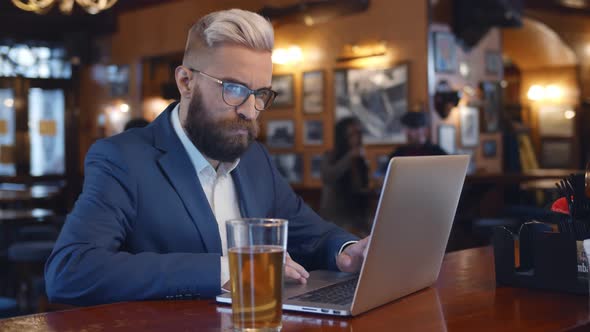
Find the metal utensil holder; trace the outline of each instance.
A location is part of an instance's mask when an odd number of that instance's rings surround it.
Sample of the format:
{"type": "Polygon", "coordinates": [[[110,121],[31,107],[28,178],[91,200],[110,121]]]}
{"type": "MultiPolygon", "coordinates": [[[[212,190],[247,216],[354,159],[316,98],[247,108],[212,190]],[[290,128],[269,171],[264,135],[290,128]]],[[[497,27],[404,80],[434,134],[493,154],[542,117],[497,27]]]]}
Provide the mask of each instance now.
{"type": "Polygon", "coordinates": [[[585,278],[580,278],[578,271],[577,248],[576,239],[567,234],[541,231],[532,227],[522,230],[518,235],[503,227],[498,227],[494,230],[493,239],[496,280],[498,284],[518,287],[551,290],[576,294],[587,295],[589,291],[588,282],[588,274],[585,272],[585,278]],[[519,255],[520,266],[515,266],[515,255],[519,255]],[[515,252],[515,241],[519,241],[519,251],[515,252]]]}

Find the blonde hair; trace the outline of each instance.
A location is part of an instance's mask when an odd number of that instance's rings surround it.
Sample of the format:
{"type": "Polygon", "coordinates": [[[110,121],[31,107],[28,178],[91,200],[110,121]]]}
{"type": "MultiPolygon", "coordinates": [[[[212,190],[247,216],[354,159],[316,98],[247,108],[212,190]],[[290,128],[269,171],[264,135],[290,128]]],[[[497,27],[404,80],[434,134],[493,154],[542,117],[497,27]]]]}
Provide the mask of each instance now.
{"type": "Polygon", "coordinates": [[[221,11],[213,12],[203,17],[192,26],[189,32],[185,49],[184,58],[191,56],[203,49],[215,47],[225,43],[244,46],[255,50],[272,52],[274,45],[274,33],[273,28],[269,21],[257,13],[239,9],[230,9],[221,11]]]}

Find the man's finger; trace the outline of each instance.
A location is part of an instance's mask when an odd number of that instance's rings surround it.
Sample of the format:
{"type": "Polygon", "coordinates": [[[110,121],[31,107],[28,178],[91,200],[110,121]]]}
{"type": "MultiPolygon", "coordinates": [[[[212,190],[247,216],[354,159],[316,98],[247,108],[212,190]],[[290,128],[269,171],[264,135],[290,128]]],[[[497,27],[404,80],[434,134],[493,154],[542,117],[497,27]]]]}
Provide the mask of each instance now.
{"type": "Polygon", "coordinates": [[[353,244],[348,246],[344,251],[345,252],[349,255],[353,257],[356,256],[364,256],[364,251],[368,244],[369,237],[366,237],[356,243],[353,244]]]}
{"type": "Polygon", "coordinates": [[[304,267],[294,261],[289,257],[291,256],[287,256],[286,263],[285,265],[292,268],[296,271],[303,277],[308,278],[309,276],[309,274],[304,267]]]}
{"type": "Polygon", "coordinates": [[[288,267],[292,269],[298,273],[301,277],[307,278],[309,277],[309,273],[301,266],[299,265],[286,265],[286,267],[288,267]]]}
{"type": "Polygon", "coordinates": [[[365,256],[367,245],[368,245],[369,237],[366,237],[361,240],[345,248],[345,250],[336,258],[336,262],[339,269],[344,272],[358,272],[360,269],[365,256]]]}
{"type": "Polygon", "coordinates": [[[353,257],[344,252],[343,252],[336,258],[336,262],[339,269],[344,272],[353,272],[351,273],[358,272],[360,269],[360,265],[362,264],[362,260],[360,259],[356,259],[353,257]]]}
{"type": "Polygon", "coordinates": [[[289,266],[286,266],[285,269],[285,274],[286,278],[295,280],[303,284],[304,284],[307,282],[307,278],[304,277],[300,274],[296,270],[289,266]]]}
{"type": "Polygon", "coordinates": [[[352,262],[352,258],[348,254],[344,252],[338,257],[340,262],[343,266],[348,267],[350,266],[352,262]]]}

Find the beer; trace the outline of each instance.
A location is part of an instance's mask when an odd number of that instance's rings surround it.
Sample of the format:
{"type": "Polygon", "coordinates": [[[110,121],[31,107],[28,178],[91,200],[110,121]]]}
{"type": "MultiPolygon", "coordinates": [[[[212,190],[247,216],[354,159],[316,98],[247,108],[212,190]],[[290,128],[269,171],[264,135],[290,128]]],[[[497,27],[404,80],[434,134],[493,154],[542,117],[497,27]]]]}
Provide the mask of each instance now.
{"type": "Polygon", "coordinates": [[[229,249],[229,262],[232,291],[232,310],[234,329],[245,330],[243,329],[262,330],[279,329],[281,325],[282,311],[283,256],[284,252],[282,246],[270,245],[253,245],[255,246],[229,249]]]}

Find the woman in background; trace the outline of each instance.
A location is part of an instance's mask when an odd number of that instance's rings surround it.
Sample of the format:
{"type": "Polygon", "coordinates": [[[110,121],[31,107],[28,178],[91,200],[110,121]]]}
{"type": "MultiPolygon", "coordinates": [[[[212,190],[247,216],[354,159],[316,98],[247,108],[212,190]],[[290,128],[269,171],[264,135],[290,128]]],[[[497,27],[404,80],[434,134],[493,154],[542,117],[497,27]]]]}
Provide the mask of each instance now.
{"type": "Polygon", "coordinates": [[[363,155],[362,138],[362,131],[360,121],[354,117],[348,117],[341,120],[336,124],[334,134],[334,149],[325,155],[322,162],[321,173],[323,187],[320,205],[320,215],[325,218],[362,237],[368,234],[367,210],[368,206],[368,167],[363,155]]]}

